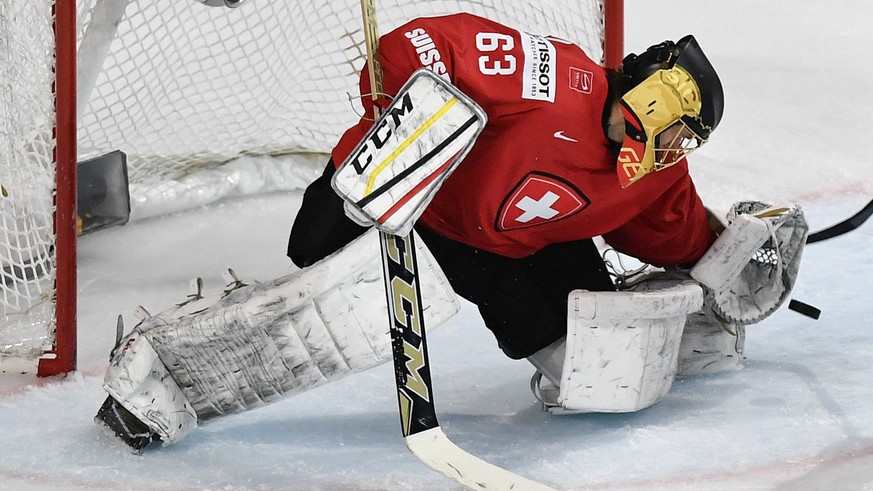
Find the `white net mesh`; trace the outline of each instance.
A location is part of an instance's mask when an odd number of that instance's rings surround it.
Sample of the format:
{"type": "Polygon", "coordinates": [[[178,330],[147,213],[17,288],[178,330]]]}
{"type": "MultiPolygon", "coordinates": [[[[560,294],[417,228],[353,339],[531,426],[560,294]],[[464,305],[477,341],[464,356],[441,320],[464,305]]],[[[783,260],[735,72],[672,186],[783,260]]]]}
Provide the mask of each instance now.
{"type": "MultiPolygon", "coordinates": [[[[327,153],[343,131],[358,119],[357,78],[364,61],[363,35],[359,0],[304,2],[292,0],[251,0],[236,9],[207,7],[193,0],[77,0],[77,17],[79,105],[78,155],[80,161],[118,149],[127,153],[133,206],[152,199],[180,198],[168,183],[185,181],[184,187],[199,195],[215,185],[190,183],[193,175],[214,173],[217,166],[242,157],[327,153]]],[[[54,277],[52,219],[53,46],[51,0],[4,0],[0,5],[0,102],[2,133],[0,137],[0,182],[9,193],[0,200],[2,281],[0,355],[27,338],[38,342],[23,351],[36,351],[53,329],[50,321],[43,329],[20,332],[19,323],[31,330],[35,309],[50,310],[54,277]]],[[[529,32],[553,35],[580,43],[595,60],[602,56],[602,9],[600,0],[479,0],[377,1],[380,32],[386,32],[415,17],[467,11],[529,32]]],[[[176,210],[172,205],[157,205],[160,210],[176,210]]]]}
{"type": "Polygon", "coordinates": [[[54,279],[52,213],[53,209],[54,173],[52,162],[54,111],[52,94],[53,72],[53,45],[51,5],[45,2],[17,0],[0,2],[0,126],[0,221],[0,326],[0,353],[10,353],[20,356],[31,356],[39,351],[42,343],[53,331],[51,299],[54,279]]]}
{"type": "MultiPolygon", "coordinates": [[[[356,92],[357,74],[363,65],[363,34],[357,0],[333,1],[322,3],[253,0],[236,9],[206,7],[191,0],[167,2],[139,1],[130,4],[83,113],[79,141],[79,154],[87,158],[118,147],[128,153],[131,182],[178,177],[196,169],[245,154],[272,154],[302,151],[328,151],[343,130],[357,119],[346,94],[356,92]]],[[[601,22],[598,2],[482,1],[429,1],[389,0],[378,2],[380,30],[385,32],[416,16],[469,11],[533,32],[582,41],[600,57],[601,22]]],[[[90,15],[80,15],[87,30],[90,15]]]]}

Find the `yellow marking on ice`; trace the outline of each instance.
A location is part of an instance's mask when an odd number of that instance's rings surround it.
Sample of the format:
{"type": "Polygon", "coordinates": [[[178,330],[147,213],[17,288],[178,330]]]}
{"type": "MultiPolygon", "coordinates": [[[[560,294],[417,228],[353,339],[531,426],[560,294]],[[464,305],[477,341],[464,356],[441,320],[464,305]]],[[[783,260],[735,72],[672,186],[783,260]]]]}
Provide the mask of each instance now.
{"type": "Polygon", "coordinates": [[[412,142],[416,140],[451,108],[459,100],[455,97],[453,97],[448,101],[434,114],[424,122],[422,126],[417,129],[394,151],[378,166],[373,171],[370,175],[364,193],[363,198],[371,194],[375,185],[375,181],[379,174],[393,162],[412,142]]]}

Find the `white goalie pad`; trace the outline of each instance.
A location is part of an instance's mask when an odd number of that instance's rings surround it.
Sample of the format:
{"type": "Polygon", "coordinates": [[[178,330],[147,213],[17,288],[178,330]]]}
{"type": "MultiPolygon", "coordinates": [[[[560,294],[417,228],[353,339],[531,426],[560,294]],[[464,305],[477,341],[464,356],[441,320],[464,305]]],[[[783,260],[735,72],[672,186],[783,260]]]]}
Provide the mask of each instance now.
{"type": "Polygon", "coordinates": [[[118,401],[141,421],[145,422],[153,432],[159,435],[167,445],[189,433],[197,427],[197,415],[187,398],[155,350],[150,339],[135,328],[114,351],[104,379],[104,387],[108,394],[118,401]]]}
{"type": "Polygon", "coordinates": [[[486,115],[478,105],[455,87],[427,69],[420,69],[414,73],[379,119],[337,170],[331,181],[333,189],[343,198],[347,216],[362,225],[372,225],[384,232],[396,235],[406,235],[444,181],[466,155],[486,123],[486,115]]]}
{"type": "Polygon", "coordinates": [[[700,309],[703,303],[703,290],[696,283],[686,280],[652,280],[638,285],[639,291],[604,292],[572,291],[568,299],[568,331],[562,369],[558,386],[550,393],[542,393],[541,398],[549,412],[560,414],[590,412],[632,412],[651,406],[667,394],[677,373],[680,344],[687,315],[700,309]]]}
{"type": "Polygon", "coordinates": [[[701,374],[710,374],[739,369],[744,358],[745,332],[745,326],[738,324],[729,324],[718,318],[713,311],[705,306],[702,310],[688,315],[682,337],[680,347],[677,376],[689,376],[701,374]]]}
{"type": "MultiPolygon", "coordinates": [[[[389,326],[377,233],[374,229],[331,256],[301,271],[264,283],[244,286],[210,299],[203,299],[150,317],[137,326],[114,353],[103,386],[112,397],[160,436],[165,446],[179,440],[196,427],[216,417],[252,409],[392,360],[389,326]]],[[[436,327],[456,313],[459,307],[453,291],[432,256],[421,241],[417,241],[422,298],[427,325],[436,327]]]]}
{"type": "Polygon", "coordinates": [[[799,269],[802,252],[806,242],[808,227],[803,214],[797,205],[789,205],[772,207],[760,202],[749,201],[735,204],[728,216],[729,225],[691,271],[691,277],[700,282],[706,289],[706,303],[720,318],[729,323],[746,325],[758,322],[777,310],[789,295],[794,285],[799,269]]]}

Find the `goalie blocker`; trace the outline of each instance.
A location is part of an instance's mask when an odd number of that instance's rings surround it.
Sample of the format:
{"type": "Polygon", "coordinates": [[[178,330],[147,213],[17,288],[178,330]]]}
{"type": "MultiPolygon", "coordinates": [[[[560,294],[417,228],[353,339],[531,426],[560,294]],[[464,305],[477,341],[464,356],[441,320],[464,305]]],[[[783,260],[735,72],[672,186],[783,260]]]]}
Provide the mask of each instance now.
{"type": "Polygon", "coordinates": [[[383,232],[394,235],[407,235],[439,188],[470,150],[476,138],[485,126],[487,118],[484,111],[469,97],[428,69],[419,69],[410,77],[378,120],[337,170],[331,181],[332,187],[343,200],[346,215],[358,224],[366,226],[372,225],[383,232]]]}
{"type": "MultiPolygon", "coordinates": [[[[256,408],[392,360],[377,235],[373,229],[338,252],[305,269],[269,282],[252,285],[235,284],[233,289],[210,298],[198,299],[143,320],[115,349],[103,385],[109,396],[95,418],[137,452],[154,440],[168,445],[185,437],[198,426],[215,418],[256,408]]],[[[417,250],[421,279],[421,291],[428,326],[437,326],[452,316],[459,308],[453,291],[426,247],[418,244],[417,250]]]]}

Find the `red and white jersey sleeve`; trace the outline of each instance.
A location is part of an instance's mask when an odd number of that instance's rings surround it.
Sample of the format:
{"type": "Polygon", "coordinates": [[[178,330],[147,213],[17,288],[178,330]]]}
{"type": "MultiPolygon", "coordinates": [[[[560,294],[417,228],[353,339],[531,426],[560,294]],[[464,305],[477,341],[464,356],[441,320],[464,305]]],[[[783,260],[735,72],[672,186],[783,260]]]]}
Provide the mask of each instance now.
{"type": "MultiPolygon", "coordinates": [[[[415,19],[382,37],[379,50],[385,94],[395,94],[415,70],[425,67],[444,77],[484,108],[489,121],[468,155],[441,187],[419,221],[429,228],[448,238],[504,256],[522,258],[550,244],[604,235],[616,249],[657,265],[696,261],[714,240],[708,228],[705,210],[697,195],[684,163],[648,176],[623,190],[616,176],[616,159],[604,134],[602,123],[608,87],[604,70],[577,46],[561,39],[527,33],[469,14],[415,19]]],[[[341,164],[372,124],[372,103],[364,97],[366,117],[345,133],[332,153],[336,165],[341,164]]],[[[366,69],[361,78],[361,94],[371,93],[366,69]]],[[[388,98],[376,102],[387,108],[388,98]]]]}

